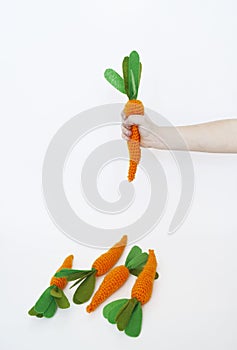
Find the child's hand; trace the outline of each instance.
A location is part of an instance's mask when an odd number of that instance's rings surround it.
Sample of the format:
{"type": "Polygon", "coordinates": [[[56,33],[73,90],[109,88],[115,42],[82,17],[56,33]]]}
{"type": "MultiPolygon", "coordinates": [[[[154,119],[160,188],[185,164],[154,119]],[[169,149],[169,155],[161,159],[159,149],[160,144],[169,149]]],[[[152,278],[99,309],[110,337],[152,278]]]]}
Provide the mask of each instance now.
{"type": "Polygon", "coordinates": [[[132,115],[126,118],[126,117],[123,110],[121,114],[122,118],[122,138],[127,141],[129,141],[131,136],[131,129],[132,125],[137,125],[139,129],[140,137],[140,146],[147,148],[152,147],[159,148],[161,147],[161,142],[159,139],[159,127],[154,123],[151,120],[146,114],[144,116],[138,115],[132,115]],[[159,146],[160,143],[160,147],[159,146]]]}

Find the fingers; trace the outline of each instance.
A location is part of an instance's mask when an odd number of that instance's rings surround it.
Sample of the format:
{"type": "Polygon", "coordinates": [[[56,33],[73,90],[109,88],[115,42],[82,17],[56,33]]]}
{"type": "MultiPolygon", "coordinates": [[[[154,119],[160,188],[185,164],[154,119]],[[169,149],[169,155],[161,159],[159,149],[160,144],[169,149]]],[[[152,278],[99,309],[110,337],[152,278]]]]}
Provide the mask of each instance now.
{"type": "Polygon", "coordinates": [[[130,129],[128,128],[131,128],[132,127],[127,128],[129,127],[125,127],[123,123],[121,127],[122,131],[122,138],[126,140],[127,141],[129,140],[132,133],[130,129]]]}
{"type": "Polygon", "coordinates": [[[138,115],[132,115],[128,117],[124,120],[124,122],[123,123],[125,127],[132,126],[132,125],[136,125],[140,126],[144,125],[145,121],[144,116],[138,115]]]}
{"type": "Polygon", "coordinates": [[[130,128],[132,127],[128,126],[130,127],[126,127],[123,123],[121,129],[122,129],[122,133],[126,135],[127,136],[131,136],[131,132],[130,128]]]}
{"type": "Polygon", "coordinates": [[[124,140],[129,141],[130,139],[130,137],[128,137],[124,134],[122,133],[121,135],[124,140]]]}
{"type": "Polygon", "coordinates": [[[122,121],[125,121],[126,117],[124,112],[123,109],[121,113],[122,121]]]}

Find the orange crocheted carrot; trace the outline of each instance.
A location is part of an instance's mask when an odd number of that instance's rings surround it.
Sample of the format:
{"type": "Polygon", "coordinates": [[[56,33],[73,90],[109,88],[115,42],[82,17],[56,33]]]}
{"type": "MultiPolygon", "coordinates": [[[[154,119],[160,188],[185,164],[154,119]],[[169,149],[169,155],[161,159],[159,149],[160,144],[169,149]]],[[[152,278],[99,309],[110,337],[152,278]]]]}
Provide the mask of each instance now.
{"type": "Polygon", "coordinates": [[[99,288],[94,295],[90,303],[87,307],[87,312],[92,312],[109,297],[121,287],[126,282],[128,278],[130,273],[137,276],[142,270],[148,258],[148,254],[143,252],[138,246],[134,246],[130,251],[125,262],[125,265],[118,266],[109,271],[102,282],[99,288]]]}
{"type": "MultiPolygon", "coordinates": [[[[66,296],[63,291],[67,284],[67,279],[55,277],[53,276],[50,281],[50,285],[42,294],[33,307],[29,310],[28,314],[31,316],[35,316],[40,318],[44,317],[48,318],[52,317],[55,313],[58,307],[63,309],[68,308],[70,304],[66,296]]],[[[57,272],[62,270],[66,268],[69,270],[71,269],[73,261],[73,255],[70,255],[65,259],[63,263],[57,271],[57,272]]]]}
{"type": "MultiPolygon", "coordinates": [[[[112,69],[106,69],[104,75],[108,82],[121,92],[127,95],[129,99],[125,106],[124,111],[126,117],[135,114],[144,115],[144,107],[141,101],[137,100],[137,98],[140,81],[142,67],[138,53],[136,51],[132,51],[129,56],[127,56],[124,58],[122,66],[123,70],[123,78],[117,73],[112,69]]],[[[135,124],[131,129],[132,134],[128,143],[129,155],[130,159],[129,163],[128,180],[130,182],[134,180],[138,164],[139,164],[141,156],[140,143],[140,136],[138,127],[135,124]]]]}
{"type": "Polygon", "coordinates": [[[107,273],[117,262],[121,256],[126,246],[127,242],[127,235],[124,235],[119,242],[118,242],[105,253],[98,257],[94,262],[90,270],[73,270],[63,269],[55,274],[56,277],[65,277],[69,281],[76,281],[71,288],[79,284],[74,294],[73,299],[74,303],[78,304],[82,304],[89,300],[94,292],[95,284],[96,277],[101,276],[107,273]]]}
{"type": "Polygon", "coordinates": [[[103,275],[109,271],[116,263],[119,259],[123,252],[126,246],[127,242],[127,235],[124,235],[119,242],[118,242],[105,253],[96,259],[92,265],[92,268],[97,269],[96,276],[100,276],[103,275]]]}
{"type": "Polygon", "coordinates": [[[101,304],[122,286],[127,280],[129,276],[129,271],[127,267],[123,265],[122,265],[112,269],[105,277],[99,288],[94,295],[91,302],[87,307],[86,309],[88,313],[92,312],[101,304]]]}
{"type": "Polygon", "coordinates": [[[127,335],[132,337],[136,337],[140,334],[141,330],[142,320],[142,310],[141,305],[143,305],[149,301],[151,297],[153,288],[154,279],[156,274],[157,262],[154,250],[149,250],[149,256],[147,262],[142,271],[139,275],[132,289],[131,295],[132,299],[123,299],[117,300],[109,304],[104,308],[103,313],[104,317],[107,318],[110,323],[116,323],[117,327],[120,331],[124,331],[127,335]]]}
{"type": "Polygon", "coordinates": [[[140,275],[138,277],[132,289],[132,293],[131,294],[132,298],[136,298],[143,305],[149,301],[151,297],[152,293],[153,286],[155,274],[156,274],[157,263],[156,258],[154,251],[155,250],[149,250],[149,255],[147,263],[144,268],[140,275]]]}
{"type": "MultiPolygon", "coordinates": [[[[132,133],[129,141],[127,142],[129,151],[130,160],[128,174],[128,178],[129,182],[133,181],[135,177],[138,163],[139,164],[141,157],[140,141],[140,137],[139,130],[137,125],[132,125],[131,130],[132,133]]],[[[129,100],[126,104],[124,110],[125,116],[127,117],[134,114],[139,115],[144,115],[144,107],[141,101],[137,100],[129,100]]]]}
{"type": "MultiPolygon", "coordinates": [[[[66,278],[60,278],[53,276],[51,279],[50,283],[51,287],[52,285],[56,286],[61,289],[64,289],[68,283],[66,278]]],[[[60,267],[56,272],[56,273],[65,268],[70,269],[72,268],[73,259],[73,255],[70,255],[65,259],[63,263],[60,267]]]]}

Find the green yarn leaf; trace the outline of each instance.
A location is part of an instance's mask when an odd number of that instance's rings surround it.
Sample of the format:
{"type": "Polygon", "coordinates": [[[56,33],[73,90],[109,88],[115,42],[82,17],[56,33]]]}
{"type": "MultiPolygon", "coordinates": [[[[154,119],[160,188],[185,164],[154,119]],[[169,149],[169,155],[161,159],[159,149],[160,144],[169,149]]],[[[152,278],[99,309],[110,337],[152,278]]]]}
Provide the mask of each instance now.
{"type": "Polygon", "coordinates": [[[51,295],[55,298],[60,298],[62,297],[62,293],[63,293],[61,289],[56,286],[54,286],[54,287],[50,292],[51,295]]]}
{"type": "Polygon", "coordinates": [[[109,314],[112,309],[118,305],[120,306],[124,303],[128,301],[128,299],[119,299],[114,301],[113,301],[106,305],[103,309],[103,316],[107,319],[109,314]]]}
{"type": "Polygon", "coordinates": [[[135,307],[130,319],[126,328],[125,329],[125,334],[131,337],[136,337],[140,335],[142,324],[142,309],[140,301],[135,307]]]}
{"type": "Polygon", "coordinates": [[[77,279],[87,275],[87,274],[91,272],[91,270],[79,270],[67,269],[63,269],[61,270],[55,274],[55,277],[59,277],[60,278],[64,277],[68,280],[66,281],[73,281],[77,279]]]}
{"type": "Polygon", "coordinates": [[[34,306],[28,311],[28,314],[31,316],[43,317],[43,314],[40,314],[35,311],[34,306]]]}
{"type": "Polygon", "coordinates": [[[144,266],[144,263],[145,265],[148,259],[148,255],[145,251],[144,253],[140,253],[142,254],[136,256],[132,259],[130,261],[127,265],[127,267],[130,271],[130,269],[135,269],[141,266],[144,266]]]}
{"type": "Polygon", "coordinates": [[[128,264],[133,258],[134,258],[142,253],[142,252],[141,248],[137,246],[133,246],[130,251],[127,257],[125,263],[126,268],[128,264]]]}
{"type": "Polygon", "coordinates": [[[113,86],[122,93],[126,94],[124,83],[124,81],[122,77],[116,72],[112,69],[111,70],[110,68],[105,70],[104,75],[105,79],[113,86]]]}
{"type": "Polygon", "coordinates": [[[37,314],[37,313],[34,309],[34,305],[28,312],[29,315],[32,316],[36,316],[37,314]]]}
{"type": "Polygon", "coordinates": [[[134,74],[132,70],[130,70],[130,91],[131,91],[130,95],[130,99],[135,99],[137,98],[137,94],[138,94],[137,88],[135,83],[134,74]]]}
{"type": "Polygon", "coordinates": [[[57,304],[58,307],[62,309],[65,309],[70,307],[70,304],[68,299],[62,290],[62,294],[61,298],[55,298],[55,300],[57,304]]]}
{"type": "Polygon", "coordinates": [[[128,303],[128,299],[119,299],[109,304],[104,308],[103,313],[104,317],[108,319],[108,320],[111,324],[115,324],[116,322],[116,318],[122,307],[123,309],[124,305],[128,303]]]}
{"type": "Polygon", "coordinates": [[[136,51],[132,51],[129,56],[129,74],[128,83],[129,95],[130,93],[129,99],[136,99],[138,94],[139,81],[140,71],[140,59],[138,54],[136,51]]]}
{"type": "Polygon", "coordinates": [[[141,76],[142,70],[142,64],[140,61],[140,66],[139,75],[138,88],[139,88],[141,76]]]}
{"type": "Polygon", "coordinates": [[[44,317],[49,318],[53,317],[57,309],[57,305],[55,300],[51,295],[51,301],[47,309],[43,314],[44,317]]]}
{"type": "Polygon", "coordinates": [[[130,299],[127,304],[125,304],[124,308],[120,311],[116,317],[116,321],[118,330],[122,331],[126,328],[128,324],[134,309],[138,302],[135,298],[131,299],[130,299]]]}
{"type": "Polygon", "coordinates": [[[124,85],[125,91],[129,99],[128,79],[128,75],[130,74],[128,74],[129,58],[127,55],[126,57],[124,57],[122,65],[123,73],[124,85]]]}
{"type": "Polygon", "coordinates": [[[43,314],[48,308],[50,306],[50,302],[51,304],[53,298],[50,293],[53,288],[53,286],[50,286],[45,290],[37,301],[34,307],[35,311],[40,314],[41,313],[43,314]]]}
{"type": "Polygon", "coordinates": [[[91,297],[94,291],[96,278],[95,276],[95,272],[94,272],[88,276],[80,285],[76,290],[73,297],[73,302],[76,304],[82,304],[89,300],[91,297]]]}

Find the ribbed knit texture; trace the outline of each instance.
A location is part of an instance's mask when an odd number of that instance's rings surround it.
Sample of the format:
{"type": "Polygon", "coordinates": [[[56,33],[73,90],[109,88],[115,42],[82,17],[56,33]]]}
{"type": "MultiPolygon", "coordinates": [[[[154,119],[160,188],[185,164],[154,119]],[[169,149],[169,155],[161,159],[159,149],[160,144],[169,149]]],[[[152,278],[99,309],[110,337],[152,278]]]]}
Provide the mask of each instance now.
{"type": "MultiPolygon", "coordinates": [[[[129,141],[127,142],[128,146],[130,161],[129,166],[128,177],[128,181],[130,182],[134,180],[137,168],[138,163],[139,164],[141,156],[140,143],[140,137],[139,130],[137,125],[132,125],[131,130],[132,133],[129,141]]],[[[125,116],[127,117],[131,115],[144,115],[144,107],[141,101],[137,100],[129,100],[126,104],[124,110],[125,116]]]]}
{"type": "MultiPolygon", "coordinates": [[[[54,285],[61,289],[64,289],[66,287],[67,283],[67,279],[65,278],[52,277],[50,283],[50,285],[54,285]]],[[[67,268],[72,268],[73,258],[74,258],[72,254],[65,259],[63,263],[60,267],[56,272],[58,272],[62,269],[67,268]]]]}

